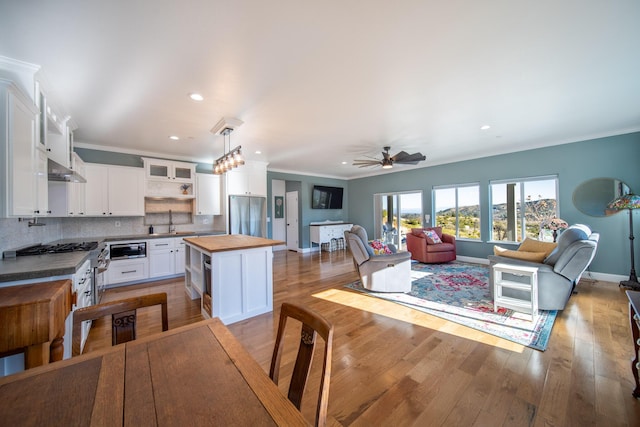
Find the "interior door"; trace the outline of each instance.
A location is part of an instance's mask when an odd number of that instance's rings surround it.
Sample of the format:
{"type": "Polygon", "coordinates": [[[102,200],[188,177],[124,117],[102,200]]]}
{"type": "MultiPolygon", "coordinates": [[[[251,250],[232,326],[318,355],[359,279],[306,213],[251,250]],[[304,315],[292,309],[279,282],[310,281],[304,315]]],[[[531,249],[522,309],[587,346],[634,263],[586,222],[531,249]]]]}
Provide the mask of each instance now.
{"type": "Polygon", "coordinates": [[[286,235],[287,249],[289,250],[298,251],[299,247],[298,208],[298,192],[296,191],[286,192],[285,212],[286,210],[286,235]]]}

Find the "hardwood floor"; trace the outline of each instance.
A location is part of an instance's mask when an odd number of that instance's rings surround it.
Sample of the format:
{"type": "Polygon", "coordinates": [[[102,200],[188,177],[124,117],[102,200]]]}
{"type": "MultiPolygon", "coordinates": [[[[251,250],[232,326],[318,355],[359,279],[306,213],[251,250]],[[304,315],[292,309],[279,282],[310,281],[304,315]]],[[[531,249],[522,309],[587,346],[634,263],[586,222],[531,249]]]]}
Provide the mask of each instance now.
{"type": "MultiPolygon", "coordinates": [[[[227,326],[267,373],[274,343],[280,304],[284,301],[297,301],[321,313],[335,325],[328,425],[452,426],[640,426],[640,401],[630,396],[634,385],[630,367],[632,348],[626,296],[614,283],[581,281],[565,310],[557,317],[547,351],[540,352],[392,303],[345,290],[343,285],[357,279],[350,254],[345,251],[305,255],[284,251],[274,255],[274,312],[227,326]]],[[[169,297],[169,328],[200,320],[199,300],[191,301],[184,292],[182,279],[110,290],[104,296],[108,299],[116,299],[138,293],[167,292],[169,297]]],[[[302,410],[308,421],[313,419],[319,369],[314,369],[302,410]]],[[[98,324],[92,329],[86,351],[110,345],[110,336],[106,326],[98,324]]],[[[295,350],[291,341],[295,336],[291,332],[287,336],[280,388],[285,391],[288,379],[284,374],[293,365],[295,350]]],[[[158,308],[158,313],[148,312],[149,324],[139,334],[156,332],[151,327],[160,324],[158,308]]]]}

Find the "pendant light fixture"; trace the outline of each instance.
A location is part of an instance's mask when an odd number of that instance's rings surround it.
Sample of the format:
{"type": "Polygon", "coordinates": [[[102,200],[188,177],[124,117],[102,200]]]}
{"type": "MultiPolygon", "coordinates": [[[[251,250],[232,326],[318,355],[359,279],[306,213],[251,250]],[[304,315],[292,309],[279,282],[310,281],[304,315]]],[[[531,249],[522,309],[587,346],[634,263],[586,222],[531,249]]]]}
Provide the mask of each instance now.
{"type": "Polygon", "coordinates": [[[243,124],[242,120],[231,118],[222,118],[211,130],[211,132],[217,135],[222,135],[224,140],[223,151],[224,154],[215,161],[213,165],[213,170],[214,174],[220,175],[225,173],[232,169],[244,164],[244,159],[241,150],[241,145],[230,150],[231,144],[230,135],[233,130],[243,124]],[[227,145],[229,149],[227,152],[227,145]]]}

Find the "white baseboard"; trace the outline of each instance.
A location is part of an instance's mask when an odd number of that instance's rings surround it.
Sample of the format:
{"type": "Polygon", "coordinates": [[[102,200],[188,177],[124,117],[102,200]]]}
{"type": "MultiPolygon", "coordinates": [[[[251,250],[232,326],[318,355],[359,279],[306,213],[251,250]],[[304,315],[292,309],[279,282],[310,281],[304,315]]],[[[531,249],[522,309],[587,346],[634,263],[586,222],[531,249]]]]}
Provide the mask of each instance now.
{"type": "MultiPolygon", "coordinates": [[[[624,280],[628,280],[628,276],[615,274],[595,272],[587,270],[582,274],[581,278],[588,280],[594,280],[617,283],[624,280]]],[[[489,260],[486,258],[480,258],[461,256],[456,256],[458,261],[489,265],[489,260]]]]}

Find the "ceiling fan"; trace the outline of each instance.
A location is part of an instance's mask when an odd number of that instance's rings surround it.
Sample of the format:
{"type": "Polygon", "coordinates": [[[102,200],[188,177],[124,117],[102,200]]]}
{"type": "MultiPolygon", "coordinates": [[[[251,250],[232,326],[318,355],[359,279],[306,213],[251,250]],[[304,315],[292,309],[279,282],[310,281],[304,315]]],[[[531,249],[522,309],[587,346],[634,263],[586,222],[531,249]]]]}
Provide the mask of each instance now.
{"type": "Polygon", "coordinates": [[[361,168],[365,167],[381,165],[383,169],[391,169],[394,163],[417,165],[418,162],[426,160],[426,157],[420,153],[409,154],[404,151],[401,151],[392,157],[389,153],[391,146],[386,146],[382,148],[386,151],[382,152],[383,158],[382,160],[373,159],[357,160],[359,159],[354,160],[353,165],[361,168]]]}

